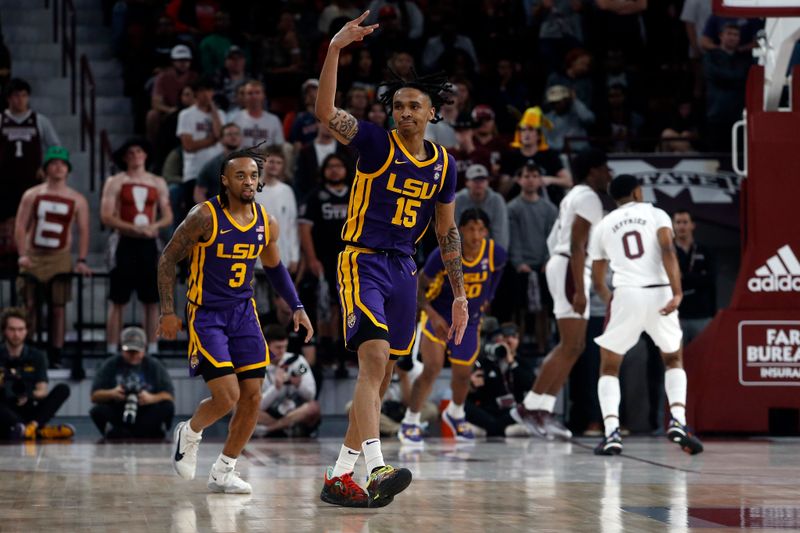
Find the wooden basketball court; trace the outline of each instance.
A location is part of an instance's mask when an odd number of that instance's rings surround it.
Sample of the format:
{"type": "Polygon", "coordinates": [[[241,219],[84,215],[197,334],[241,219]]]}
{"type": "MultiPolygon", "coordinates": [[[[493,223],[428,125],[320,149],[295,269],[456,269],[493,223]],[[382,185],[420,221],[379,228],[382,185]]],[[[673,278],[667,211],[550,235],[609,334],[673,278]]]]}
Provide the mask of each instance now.
{"type": "MultiPolygon", "coordinates": [[[[623,457],[596,457],[590,452],[595,440],[581,439],[568,443],[521,439],[462,446],[434,438],[421,452],[402,449],[396,441],[384,441],[384,453],[388,463],[410,467],[416,479],[389,507],[372,510],[336,508],[318,500],[324,468],[336,459],[340,443],[336,438],[307,441],[252,441],[237,468],[255,489],[250,496],[210,494],[205,485],[208,469],[221,448],[221,441],[205,440],[200,447],[197,480],[188,483],[175,476],[170,461],[171,443],[106,444],[83,442],[60,444],[20,444],[0,446],[2,532],[248,532],[421,532],[578,531],[587,532],[725,530],[744,528],[800,530],[800,442],[796,439],[760,439],[706,442],[706,452],[691,458],[664,438],[627,438],[623,457]]],[[[356,469],[363,481],[363,458],[356,469]]]]}

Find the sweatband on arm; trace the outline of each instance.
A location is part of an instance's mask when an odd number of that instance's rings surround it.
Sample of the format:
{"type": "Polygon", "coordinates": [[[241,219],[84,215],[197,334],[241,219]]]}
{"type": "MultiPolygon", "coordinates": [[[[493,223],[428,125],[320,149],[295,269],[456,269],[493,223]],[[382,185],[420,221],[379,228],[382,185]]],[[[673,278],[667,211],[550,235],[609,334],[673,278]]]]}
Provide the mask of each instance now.
{"type": "Polygon", "coordinates": [[[288,271],[280,261],[275,267],[268,267],[264,264],[264,271],[270,283],[277,293],[282,298],[288,303],[292,310],[296,310],[304,307],[298,296],[290,275],[288,271]]]}

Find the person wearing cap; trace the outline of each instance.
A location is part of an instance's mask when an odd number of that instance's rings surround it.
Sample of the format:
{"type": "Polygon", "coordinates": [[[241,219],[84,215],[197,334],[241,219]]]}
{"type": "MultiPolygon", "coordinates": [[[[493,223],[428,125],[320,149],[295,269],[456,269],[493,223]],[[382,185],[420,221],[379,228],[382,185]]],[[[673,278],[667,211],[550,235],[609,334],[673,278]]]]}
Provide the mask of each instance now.
{"type": "Polygon", "coordinates": [[[0,119],[0,166],[4,180],[3,193],[0,197],[0,268],[12,272],[16,271],[16,259],[17,251],[14,240],[14,219],[22,196],[26,190],[40,183],[42,158],[44,153],[49,147],[62,144],[49,118],[31,109],[29,104],[31,91],[30,85],[24,79],[16,78],[10,80],[6,88],[6,101],[8,105],[0,119]]]}
{"type": "Polygon", "coordinates": [[[243,49],[236,45],[232,45],[227,50],[225,57],[223,66],[212,74],[214,79],[215,89],[214,99],[218,106],[225,111],[229,112],[236,102],[237,90],[242,86],[250,79],[246,70],[246,57],[243,49]]]}
{"type": "Polygon", "coordinates": [[[250,80],[246,84],[245,108],[229,120],[239,125],[242,130],[243,140],[243,147],[250,147],[261,143],[266,143],[262,147],[275,145],[282,146],[285,141],[282,124],[279,118],[274,114],[269,112],[264,109],[266,97],[264,84],[257,80],[250,80]]]}
{"type": "Polygon", "coordinates": [[[53,418],[70,395],[70,389],[67,384],[61,383],[48,390],[47,360],[46,355],[26,342],[28,331],[26,310],[21,308],[6,308],[0,316],[0,330],[4,339],[0,346],[0,439],[69,438],[75,434],[75,428],[68,424],[48,425],[49,421],[53,418]]]}
{"type": "Polygon", "coordinates": [[[138,327],[129,327],[120,332],[121,353],[105,359],[97,369],[92,385],[91,402],[95,404],[89,414],[100,433],[107,439],[144,438],[163,439],[171,424],[175,409],[174,386],[165,366],[157,359],[146,354],[148,340],[145,331],[138,327]],[[136,406],[133,421],[125,415],[132,409],[127,404],[134,401],[136,406]]]}
{"type": "MultiPolygon", "coordinates": [[[[318,122],[314,114],[314,109],[319,85],[319,81],[315,78],[309,78],[303,82],[301,89],[301,93],[304,109],[296,114],[291,120],[289,128],[288,141],[294,146],[295,154],[299,153],[301,149],[313,142],[318,133],[318,122]]],[[[286,118],[283,123],[286,124],[286,118]]]]}
{"type": "Polygon", "coordinates": [[[190,69],[193,57],[191,49],[187,45],[180,44],[173,47],[170,53],[171,66],[165,69],[156,76],[151,95],[151,108],[146,115],[146,138],[152,145],[156,142],[159,130],[165,118],[178,110],[181,92],[185,86],[190,85],[197,79],[197,74],[190,69]]]}
{"type": "Polygon", "coordinates": [[[174,213],[174,227],[184,220],[186,214],[194,204],[194,190],[199,173],[205,164],[223,151],[222,147],[219,142],[222,126],[225,120],[223,112],[219,110],[213,100],[214,89],[212,81],[206,78],[194,82],[195,104],[179,112],[176,135],[180,140],[183,151],[183,172],[180,196],[182,200],[174,213]]]}
{"type": "Polygon", "coordinates": [[[546,90],[546,100],[550,110],[544,116],[553,124],[547,138],[551,147],[562,152],[566,147],[566,139],[573,137],[580,138],[570,142],[568,147],[571,152],[575,152],[586,149],[589,145],[586,138],[588,134],[587,129],[595,123],[595,114],[580,100],[576,98],[573,91],[562,85],[553,85],[546,90]]]}
{"type": "Polygon", "coordinates": [[[270,356],[276,361],[267,368],[267,374],[263,385],[260,409],[255,435],[269,437],[282,437],[288,436],[308,437],[320,424],[320,404],[315,400],[317,388],[310,364],[301,354],[295,354],[287,351],[289,340],[285,327],[273,323],[265,328],[264,335],[270,347],[270,356]]]}
{"type": "Polygon", "coordinates": [[[106,327],[107,353],[117,354],[124,310],[134,290],[144,309],[144,326],[149,342],[148,353],[157,352],[156,332],[158,317],[157,267],[159,250],[158,238],[160,230],[172,225],[173,217],[166,181],[162,178],[146,171],[146,164],[150,150],[149,144],[143,139],[131,138],[114,152],[115,164],[121,171],[105,180],[101,197],[100,214],[101,223],[113,230],[109,237],[107,252],[109,275],[109,297],[110,303],[106,327]]]}
{"type": "Polygon", "coordinates": [[[589,314],[589,291],[590,279],[586,252],[590,231],[603,217],[603,208],[599,193],[605,193],[611,178],[606,154],[596,148],[579,153],[573,161],[573,173],[576,184],[564,198],[560,205],[558,218],[548,238],[548,248],[551,255],[545,268],[548,289],[553,299],[553,308],[560,340],[543,361],[537,380],[518,408],[518,413],[533,435],[549,439],[558,438],[566,440],[572,438],[572,432],[553,416],[557,397],[572,368],[584,350],[589,314]]]}
{"type": "Polygon", "coordinates": [[[501,169],[502,173],[500,191],[508,198],[514,198],[520,191],[518,182],[512,180],[524,166],[528,165],[529,160],[542,171],[543,184],[548,188],[542,193],[557,206],[563,197],[566,189],[572,187],[572,178],[570,172],[562,165],[560,152],[549,146],[545,132],[551,128],[553,124],[544,116],[540,107],[536,106],[526,109],[518,124],[513,141],[509,146],[513,149],[503,154],[501,169]]]}
{"type": "Polygon", "coordinates": [[[465,404],[466,418],[470,424],[485,431],[487,437],[529,437],[530,432],[520,419],[516,412],[516,405],[534,380],[534,371],[524,360],[517,357],[517,352],[520,342],[519,328],[512,322],[505,322],[489,335],[481,355],[475,362],[470,374],[470,390],[465,404]]]}
{"type": "Polygon", "coordinates": [[[64,342],[64,307],[71,297],[71,279],[67,276],[60,276],[53,283],[49,282],[60,275],[76,272],[83,275],[91,275],[91,270],[86,263],[90,245],[89,206],[85,197],[66,183],[71,167],[68,150],[59,146],[52,146],[45,153],[43,163],[45,182],[29,189],[23,194],[16,217],[15,236],[19,257],[18,262],[20,274],[17,285],[32,318],[37,314],[33,311],[43,304],[49,304],[49,352],[51,366],[59,366],[64,342]],[[72,228],[75,221],[78,225],[78,256],[73,268],[72,251],[72,228]],[[49,284],[50,290],[43,301],[37,301],[37,289],[49,284]]]}
{"type": "Polygon", "coordinates": [[[457,193],[455,197],[455,215],[458,220],[466,209],[475,208],[481,209],[488,215],[490,222],[490,237],[504,249],[508,247],[509,238],[507,206],[502,196],[489,187],[489,173],[486,167],[480,164],[473,164],[467,170],[465,175],[466,181],[466,187],[457,193]]]}
{"type": "Polygon", "coordinates": [[[558,216],[558,210],[553,203],[539,194],[544,184],[543,171],[536,163],[534,159],[529,159],[517,173],[516,182],[521,192],[507,206],[509,216],[510,236],[509,252],[511,265],[516,273],[516,309],[519,314],[519,323],[526,324],[526,317],[533,315],[536,342],[539,353],[543,354],[547,351],[551,327],[549,316],[552,306],[552,300],[547,289],[544,268],[549,258],[547,239],[558,216]]]}

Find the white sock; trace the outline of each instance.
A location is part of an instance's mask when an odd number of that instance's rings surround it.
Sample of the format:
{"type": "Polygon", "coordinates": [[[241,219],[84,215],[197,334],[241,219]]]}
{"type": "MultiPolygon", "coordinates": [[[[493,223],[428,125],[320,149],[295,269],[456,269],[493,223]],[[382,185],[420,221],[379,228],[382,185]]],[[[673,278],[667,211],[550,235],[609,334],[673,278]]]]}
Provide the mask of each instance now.
{"type": "Polygon", "coordinates": [[[548,412],[552,414],[554,412],[554,408],[557,398],[554,396],[546,394],[541,395],[540,409],[548,412]]]}
{"type": "Polygon", "coordinates": [[[682,425],[686,424],[685,408],[687,391],[687,377],[684,368],[672,368],[665,371],[665,388],[667,397],[670,407],[671,416],[682,425]]]}
{"type": "Polygon", "coordinates": [[[619,428],[619,406],[621,399],[620,385],[618,377],[609,375],[603,375],[599,378],[597,388],[599,401],[601,409],[606,436],[610,435],[619,428]]]}
{"type": "Polygon", "coordinates": [[[386,466],[382,454],[380,439],[376,437],[376,438],[366,440],[362,443],[362,447],[367,465],[367,472],[368,476],[376,467],[386,466]]]}
{"type": "Polygon", "coordinates": [[[114,355],[118,354],[118,345],[109,343],[108,345],[107,343],[107,353],[110,355],[114,355]]]}
{"type": "Polygon", "coordinates": [[[526,395],[523,402],[525,409],[532,411],[541,409],[541,404],[543,396],[534,392],[531,389],[526,395]]]}
{"type": "Polygon", "coordinates": [[[159,353],[158,352],[158,343],[156,342],[150,342],[149,344],[148,342],[147,353],[151,355],[159,353]]]}
{"type": "Polygon", "coordinates": [[[199,440],[202,438],[202,434],[203,430],[196,432],[192,429],[191,424],[191,418],[186,424],[185,429],[186,427],[186,432],[187,436],[194,440],[199,440]]]}
{"type": "Polygon", "coordinates": [[[221,453],[214,464],[213,469],[218,470],[227,470],[235,468],[237,458],[229,457],[221,453]]]}
{"type": "Polygon", "coordinates": [[[421,412],[412,412],[410,408],[407,408],[405,415],[402,421],[402,424],[410,424],[420,426],[421,424],[421,412]]]}
{"type": "Polygon", "coordinates": [[[463,419],[465,418],[465,412],[463,404],[459,405],[452,401],[447,405],[446,411],[450,417],[456,420],[463,419]]]}
{"type": "Polygon", "coordinates": [[[344,474],[353,472],[356,463],[360,455],[360,451],[358,450],[351,449],[344,445],[342,445],[339,456],[333,470],[333,477],[338,477],[344,474]]]}

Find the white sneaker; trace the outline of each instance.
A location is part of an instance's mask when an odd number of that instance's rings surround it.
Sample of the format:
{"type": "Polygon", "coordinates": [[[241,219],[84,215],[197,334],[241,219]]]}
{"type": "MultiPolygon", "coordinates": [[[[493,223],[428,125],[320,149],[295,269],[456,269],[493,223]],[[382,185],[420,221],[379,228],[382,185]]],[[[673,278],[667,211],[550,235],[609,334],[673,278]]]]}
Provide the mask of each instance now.
{"type": "Polygon", "coordinates": [[[192,438],[187,434],[188,422],[180,422],[176,427],[174,431],[174,436],[175,450],[172,459],[174,468],[180,477],[186,480],[193,480],[195,477],[198,446],[202,438],[192,438]]]}
{"type": "Polygon", "coordinates": [[[241,479],[239,472],[236,472],[232,466],[225,469],[216,469],[213,465],[209,475],[207,487],[213,492],[229,494],[249,494],[253,491],[251,485],[245,481],[241,479]]]}

